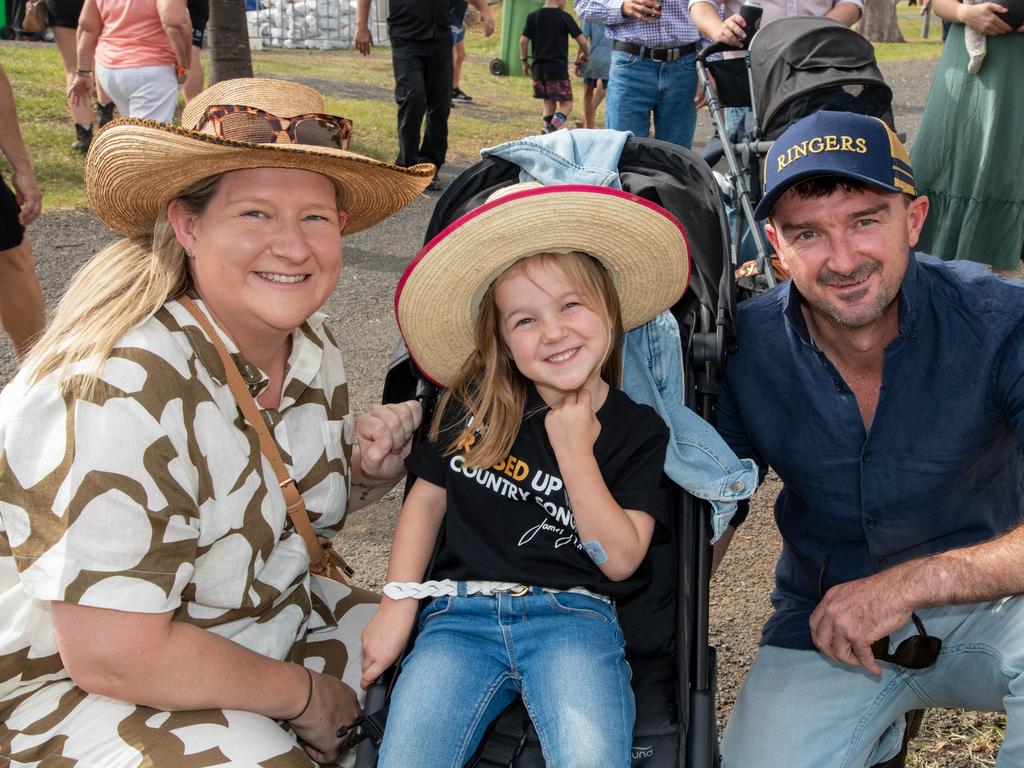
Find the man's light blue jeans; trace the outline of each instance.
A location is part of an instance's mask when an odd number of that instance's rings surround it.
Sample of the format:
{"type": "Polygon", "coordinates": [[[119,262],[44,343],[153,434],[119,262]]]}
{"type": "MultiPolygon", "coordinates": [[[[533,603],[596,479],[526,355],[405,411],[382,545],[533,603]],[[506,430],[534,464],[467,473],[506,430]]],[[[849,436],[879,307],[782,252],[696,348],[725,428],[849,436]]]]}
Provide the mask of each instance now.
{"type": "Polygon", "coordinates": [[[421,631],[395,685],[378,768],[461,768],[476,749],[487,726],[520,692],[538,735],[547,766],[621,768],[629,766],[635,712],[630,670],[624,658],[624,639],[613,606],[592,596],[568,592],[547,593],[533,587],[530,594],[518,597],[500,593],[491,596],[443,597],[433,600],[420,614],[421,631]]]}
{"type": "MultiPolygon", "coordinates": [[[[764,646],[758,652],[732,712],[722,744],[723,768],[863,768],[891,758],[900,750],[905,712],[922,708],[944,707],[1007,712],[1006,735],[997,757],[997,768],[1019,768],[1024,762],[1024,598],[1018,596],[990,603],[941,607],[917,611],[928,633],[944,640],[937,664],[924,670],[909,670],[881,661],[881,678],[861,669],[835,663],[816,652],[764,646]]],[[[916,631],[909,625],[891,637],[890,650],[916,631]]]]}
{"type": "Polygon", "coordinates": [[[613,51],[609,84],[606,99],[606,128],[621,131],[631,131],[637,138],[645,138],[649,135],[650,115],[653,110],[656,138],[691,148],[696,122],[696,110],[694,100],[697,82],[694,53],[672,62],[658,62],[622,51],[613,51]]]}

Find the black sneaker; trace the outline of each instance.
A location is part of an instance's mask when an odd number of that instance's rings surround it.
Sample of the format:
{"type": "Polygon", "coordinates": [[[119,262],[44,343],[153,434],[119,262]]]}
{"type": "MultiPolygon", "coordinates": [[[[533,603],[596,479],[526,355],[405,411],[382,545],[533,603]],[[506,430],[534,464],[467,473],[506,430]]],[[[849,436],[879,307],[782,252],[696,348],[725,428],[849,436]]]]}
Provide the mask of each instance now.
{"type": "Polygon", "coordinates": [[[98,118],[97,122],[99,127],[103,127],[114,119],[113,113],[115,106],[113,101],[112,101],[105,105],[101,105],[98,101],[95,105],[98,118]]]}
{"type": "Polygon", "coordinates": [[[76,135],[76,140],[72,143],[71,148],[76,151],[86,155],[92,140],[93,134],[93,130],[91,125],[87,127],[75,123],[76,135]]]}
{"type": "Polygon", "coordinates": [[[432,192],[442,191],[444,188],[444,186],[436,175],[435,175],[428,184],[425,189],[428,191],[434,191],[432,192]]]}
{"type": "Polygon", "coordinates": [[[459,88],[456,87],[451,90],[451,100],[454,102],[471,102],[473,101],[472,97],[467,94],[459,88]]]}

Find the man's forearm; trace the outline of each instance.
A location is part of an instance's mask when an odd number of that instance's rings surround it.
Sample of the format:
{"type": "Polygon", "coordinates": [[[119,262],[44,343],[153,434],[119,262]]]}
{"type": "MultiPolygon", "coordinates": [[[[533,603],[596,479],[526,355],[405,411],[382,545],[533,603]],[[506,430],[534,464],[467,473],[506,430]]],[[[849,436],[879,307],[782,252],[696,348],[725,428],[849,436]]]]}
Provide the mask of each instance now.
{"type": "Polygon", "coordinates": [[[989,541],[906,562],[892,570],[903,572],[892,574],[905,579],[908,600],[912,603],[912,608],[983,602],[1024,593],[1024,568],[1020,567],[1024,559],[1024,526],[1018,526],[1009,532],[989,541]]]}
{"type": "Polygon", "coordinates": [[[830,18],[837,20],[849,27],[854,25],[860,20],[862,13],[861,7],[852,2],[842,2],[837,5],[826,15],[830,18]]]}

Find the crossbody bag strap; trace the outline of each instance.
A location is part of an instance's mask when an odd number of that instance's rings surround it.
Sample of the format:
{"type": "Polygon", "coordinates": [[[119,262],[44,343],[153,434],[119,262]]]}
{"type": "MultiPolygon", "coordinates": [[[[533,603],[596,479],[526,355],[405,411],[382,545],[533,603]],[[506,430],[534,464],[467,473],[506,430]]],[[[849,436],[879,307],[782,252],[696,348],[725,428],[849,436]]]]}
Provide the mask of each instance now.
{"type": "Polygon", "coordinates": [[[328,576],[332,565],[350,570],[341,558],[318,538],[312,526],[301,495],[287,469],[279,450],[272,438],[256,403],[217,331],[207,317],[189,296],[178,296],[178,302],[195,318],[214,346],[223,365],[228,385],[247,423],[256,431],[262,453],[270,463],[285,499],[287,512],[296,530],[305,542],[310,560],[310,571],[328,576]]]}

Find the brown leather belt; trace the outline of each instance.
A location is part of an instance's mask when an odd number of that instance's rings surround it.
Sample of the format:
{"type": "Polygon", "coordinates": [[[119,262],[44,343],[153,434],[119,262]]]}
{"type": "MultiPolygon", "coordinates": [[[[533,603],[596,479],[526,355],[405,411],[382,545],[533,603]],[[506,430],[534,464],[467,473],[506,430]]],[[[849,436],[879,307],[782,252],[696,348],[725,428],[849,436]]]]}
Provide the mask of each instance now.
{"type": "Polygon", "coordinates": [[[695,52],[696,48],[696,42],[673,48],[649,48],[639,44],[616,41],[612,42],[614,50],[620,51],[661,62],[667,62],[674,61],[695,52]]]}

